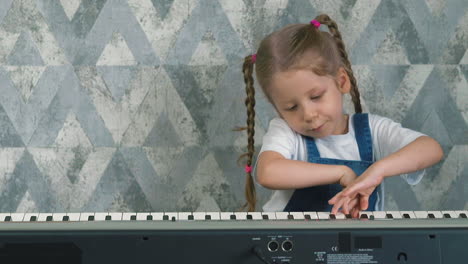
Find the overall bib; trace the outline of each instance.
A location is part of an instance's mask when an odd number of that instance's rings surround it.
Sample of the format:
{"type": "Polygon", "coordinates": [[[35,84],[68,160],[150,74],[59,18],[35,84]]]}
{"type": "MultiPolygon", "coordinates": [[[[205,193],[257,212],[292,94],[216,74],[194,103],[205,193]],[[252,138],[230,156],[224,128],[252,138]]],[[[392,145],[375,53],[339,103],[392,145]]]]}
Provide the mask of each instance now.
{"type": "MultiPolygon", "coordinates": [[[[309,137],[305,137],[308,156],[308,162],[322,164],[341,165],[345,165],[349,167],[359,176],[371,165],[373,164],[372,141],[368,118],[368,114],[355,114],[352,121],[354,126],[355,134],[361,160],[345,160],[326,158],[321,158],[316,145],[314,139],[309,137]]],[[[296,189],[290,199],[283,211],[288,212],[316,211],[323,212],[331,211],[333,206],[328,204],[328,200],[343,189],[340,184],[330,184],[328,185],[315,186],[301,189],[296,189]]],[[[375,211],[377,196],[377,191],[380,186],[377,186],[369,198],[369,205],[367,211],[375,211]]]]}

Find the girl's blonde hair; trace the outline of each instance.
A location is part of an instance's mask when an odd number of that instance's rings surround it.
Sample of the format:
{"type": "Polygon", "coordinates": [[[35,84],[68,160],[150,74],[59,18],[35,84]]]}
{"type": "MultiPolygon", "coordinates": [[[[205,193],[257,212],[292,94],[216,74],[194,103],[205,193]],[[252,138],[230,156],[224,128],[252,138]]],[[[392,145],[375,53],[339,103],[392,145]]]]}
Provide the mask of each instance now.
{"type": "MultiPolygon", "coordinates": [[[[328,27],[329,32],[320,31],[314,24],[292,24],[270,34],[262,40],[256,54],[245,57],[243,65],[244,80],[246,85],[246,95],[245,104],[247,108],[247,126],[238,130],[247,130],[248,139],[247,152],[240,156],[239,160],[246,159],[246,166],[252,166],[255,151],[254,147],[255,103],[255,94],[253,74],[254,64],[256,77],[267,99],[272,103],[268,89],[271,84],[272,77],[277,73],[293,70],[308,69],[321,76],[327,75],[335,77],[341,67],[346,71],[350,80],[351,88],[350,92],[356,113],[362,112],[360,101],[360,96],[345,46],[337,25],[327,14],[321,14],[314,19],[318,22],[328,27]]],[[[249,211],[255,211],[256,195],[252,172],[246,171],[246,177],[245,194],[247,202],[243,206],[249,211]]]]}

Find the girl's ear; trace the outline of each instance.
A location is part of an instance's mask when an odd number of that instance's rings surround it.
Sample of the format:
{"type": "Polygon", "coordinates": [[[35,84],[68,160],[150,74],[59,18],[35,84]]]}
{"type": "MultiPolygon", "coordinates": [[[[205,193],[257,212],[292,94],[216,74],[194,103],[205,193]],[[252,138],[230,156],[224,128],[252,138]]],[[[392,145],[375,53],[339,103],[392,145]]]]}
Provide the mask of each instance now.
{"type": "Polygon", "coordinates": [[[338,83],[338,88],[342,94],[345,94],[350,92],[351,86],[350,80],[348,75],[346,71],[343,67],[340,67],[338,73],[337,79],[338,83]]]}

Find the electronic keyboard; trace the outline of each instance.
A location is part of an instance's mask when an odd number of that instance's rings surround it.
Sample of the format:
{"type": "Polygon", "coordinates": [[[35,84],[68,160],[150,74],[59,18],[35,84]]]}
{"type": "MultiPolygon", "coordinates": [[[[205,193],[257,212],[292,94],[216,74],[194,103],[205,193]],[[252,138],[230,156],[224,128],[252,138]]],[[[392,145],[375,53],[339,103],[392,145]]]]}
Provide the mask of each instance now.
{"type": "Polygon", "coordinates": [[[335,215],[326,212],[157,212],[135,213],[98,212],[92,213],[0,213],[0,263],[83,263],[87,264],[118,263],[228,263],[237,264],[274,263],[278,264],[311,263],[333,264],[348,263],[468,263],[468,211],[390,211],[360,212],[358,219],[339,213],[335,215]]]}

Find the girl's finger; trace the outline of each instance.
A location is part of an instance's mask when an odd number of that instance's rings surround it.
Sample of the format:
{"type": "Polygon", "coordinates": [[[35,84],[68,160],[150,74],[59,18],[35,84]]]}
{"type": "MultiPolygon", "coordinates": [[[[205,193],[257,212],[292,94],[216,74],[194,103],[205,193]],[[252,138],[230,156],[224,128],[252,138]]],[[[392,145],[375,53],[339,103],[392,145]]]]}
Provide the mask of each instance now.
{"type": "Polygon", "coordinates": [[[366,210],[368,207],[368,202],[369,196],[361,196],[359,200],[360,200],[360,209],[362,210],[366,210]]]}

